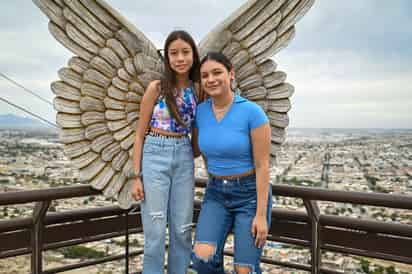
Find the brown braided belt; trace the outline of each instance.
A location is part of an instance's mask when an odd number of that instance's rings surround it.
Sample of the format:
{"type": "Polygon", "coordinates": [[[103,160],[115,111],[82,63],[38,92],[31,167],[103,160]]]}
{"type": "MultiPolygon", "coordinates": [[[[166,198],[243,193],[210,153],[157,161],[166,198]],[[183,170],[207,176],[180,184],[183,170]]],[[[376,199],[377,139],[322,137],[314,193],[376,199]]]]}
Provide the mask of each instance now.
{"type": "Polygon", "coordinates": [[[245,177],[255,174],[255,169],[253,169],[246,172],[239,174],[227,176],[212,175],[214,174],[209,173],[209,176],[213,178],[227,180],[239,179],[245,177]]]}

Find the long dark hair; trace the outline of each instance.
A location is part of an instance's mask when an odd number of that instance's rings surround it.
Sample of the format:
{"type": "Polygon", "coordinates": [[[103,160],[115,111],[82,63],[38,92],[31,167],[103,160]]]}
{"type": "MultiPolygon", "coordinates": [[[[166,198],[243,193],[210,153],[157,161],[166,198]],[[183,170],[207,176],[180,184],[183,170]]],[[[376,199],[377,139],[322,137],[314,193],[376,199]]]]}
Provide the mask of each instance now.
{"type": "Polygon", "coordinates": [[[178,39],[182,40],[189,44],[192,50],[193,56],[193,63],[191,68],[189,72],[189,79],[194,83],[199,82],[200,76],[200,60],[198,50],[193,38],[185,31],[181,30],[177,30],[170,33],[167,38],[165,42],[164,49],[164,62],[165,66],[164,73],[164,77],[161,81],[161,93],[165,98],[167,106],[170,111],[173,118],[182,126],[186,127],[186,125],[182,119],[176,105],[176,99],[174,93],[174,89],[176,88],[177,82],[176,72],[171,68],[168,54],[169,48],[171,43],[178,39]]]}

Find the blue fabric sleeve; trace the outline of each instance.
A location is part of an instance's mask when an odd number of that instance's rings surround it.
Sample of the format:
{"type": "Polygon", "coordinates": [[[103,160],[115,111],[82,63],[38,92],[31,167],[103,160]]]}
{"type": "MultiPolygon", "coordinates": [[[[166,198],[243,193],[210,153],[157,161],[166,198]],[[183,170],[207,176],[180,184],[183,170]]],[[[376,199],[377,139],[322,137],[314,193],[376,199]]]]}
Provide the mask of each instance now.
{"type": "Polygon", "coordinates": [[[269,122],[267,115],[265,113],[261,107],[255,103],[251,103],[250,109],[249,120],[249,126],[250,130],[254,129],[264,124],[269,122]]]}

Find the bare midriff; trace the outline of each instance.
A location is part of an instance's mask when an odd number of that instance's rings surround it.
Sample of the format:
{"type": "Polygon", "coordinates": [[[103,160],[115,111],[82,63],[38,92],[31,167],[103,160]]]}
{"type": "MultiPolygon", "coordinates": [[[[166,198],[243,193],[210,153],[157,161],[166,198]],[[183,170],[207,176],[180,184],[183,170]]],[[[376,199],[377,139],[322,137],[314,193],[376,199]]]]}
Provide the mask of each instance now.
{"type": "Polygon", "coordinates": [[[251,170],[244,172],[244,173],[232,175],[226,176],[212,175],[214,174],[209,173],[210,176],[215,178],[218,179],[227,179],[225,180],[238,179],[244,177],[246,177],[255,174],[255,169],[251,169],[251,170]]]}
{"type": "Polygon", "coordinates": [[[148,131],[148,132],[152,132],[156,133],[160,135],[167,136],[178,137],[182,137],[186,135],[186,134],[170,131],[163,130],[158,128],[155,128],[151,127],[148,131]]]}

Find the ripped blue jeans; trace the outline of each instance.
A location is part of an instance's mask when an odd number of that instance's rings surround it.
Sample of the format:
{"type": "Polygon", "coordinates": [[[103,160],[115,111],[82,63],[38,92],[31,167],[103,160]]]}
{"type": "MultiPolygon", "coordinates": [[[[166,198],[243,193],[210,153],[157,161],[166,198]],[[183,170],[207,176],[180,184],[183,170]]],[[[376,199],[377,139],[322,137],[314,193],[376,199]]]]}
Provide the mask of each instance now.
{"type": "Polygon", "coordinates": [[[192,225],[194,190],[194,164],[192,150],[189,138],[167,138],[160,136],[153,136],[147,135],[144,143],[142,159],[142,172],[145,200],[141,203],[143,228],[145,241],[144,246],[143,274],[164,274],[164,264],[166,229],[167,223],[169,230],[168,274],[179,274],[186,273],[189,264],[192,244],[192,225]]]}
{"type": "MultiPolygon", "coordinates": [[[[204,198],[196,229],[195,243],[203,243],[208,244],[214,247],[214,254],[208,258],[201,258],[192,252],[193,269],[199,274],[224,274],[224,263],[223,258],[224,245],[229,232],[233,231],[234,239],[234,265],[249,267],[250,273],[257,274],[261,274],[260,264],[260,260],[262,249],[255,246],[255,239],[251,233],[251,226],[256,213],[257,200],[256,185],[256,175],[252,175],[238,179],[228,180],[210,178],[208,184],[204,198]]],[[[272,198],[271,188],[269,188],[267,215],[268,226],[270,227],[271,218],[272,198]]]]}

